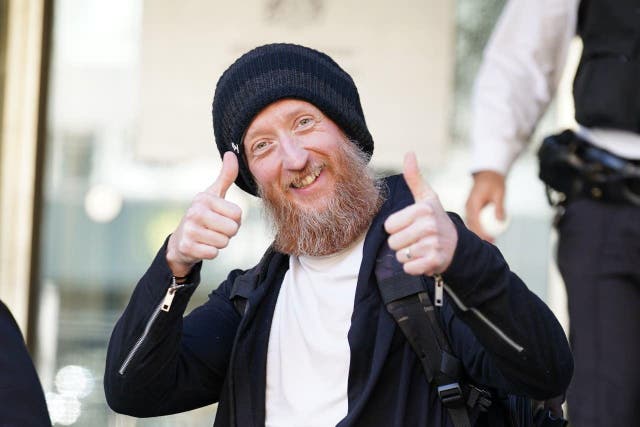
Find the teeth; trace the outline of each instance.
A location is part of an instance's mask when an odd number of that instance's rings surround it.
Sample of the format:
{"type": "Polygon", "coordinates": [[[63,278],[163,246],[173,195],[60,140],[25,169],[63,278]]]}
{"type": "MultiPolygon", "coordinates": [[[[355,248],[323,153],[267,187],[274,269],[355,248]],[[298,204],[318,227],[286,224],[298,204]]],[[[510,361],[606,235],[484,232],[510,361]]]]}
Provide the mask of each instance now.
{"type": "Polygon", "coordinates": [[[299,179],[292,183],[293,188],[303,188],[313,183],[320,174],[322,167],[319,167],[310,174],[305,177],[301,179],[299,179]]]}

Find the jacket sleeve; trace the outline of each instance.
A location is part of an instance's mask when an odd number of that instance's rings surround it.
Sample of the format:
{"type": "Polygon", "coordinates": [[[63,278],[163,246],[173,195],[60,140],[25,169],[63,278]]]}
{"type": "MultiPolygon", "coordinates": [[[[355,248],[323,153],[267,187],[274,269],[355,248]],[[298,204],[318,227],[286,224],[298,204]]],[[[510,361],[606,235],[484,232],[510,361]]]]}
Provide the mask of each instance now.
{"type": "Polygon", "coordinates": [[[506,175],[516,158],[525,148],[536,125],[555,94],[567,60],[571,40],[575,36],[578,0],[515,0],[506,2],[504,8],[487,44],[475,82],[471,102],[472,113],[469,132],[471,143],[471,171],[492,170],[506,175]]]}
{"type": "Polygon", "coordinates": [[[466,228],[459,217],[451,215],[458,232],[459,239],[452,263],[443,276],[451,304],[449,310],[443,311],[446,330],[455,353],[460,355],[466,370],[475,382],[515,394],[526,395],[542,400],[563,394],[569,384],[573,370],[573,360],[565,334],[558,321],[545,303],[529,290],[517,275],[510,271],[509,267],[496,247],[482,240],[466,228]]]}
{"type": "Polygon", "coordinates": [[[126,308],[113,330],[108,349],[104,380],[105,393],[109,406],[117,412],[138,417],[158,416],[190,410],[218,401],[226,374],[226,370],[240,317],[228,297],[234,278],[242,272],[234,270],[218,289],[211,293],[207,302],[183,318],[188,301],[198,285],[201,263],[196,266],[190,275],[188,284],[176,291],[167,312],[160,307],[167,302],[166,298],[173,277],[165,259],[166,241],[150,267],[138,283],[126,308]]]}
{"type": "Polygon", "coordinates": [[[43,427],[52,425],[49,416],[42,387],[18,326],[9,309],[0,300],[0,411],[0,426],[22,426],[43,427]]]}

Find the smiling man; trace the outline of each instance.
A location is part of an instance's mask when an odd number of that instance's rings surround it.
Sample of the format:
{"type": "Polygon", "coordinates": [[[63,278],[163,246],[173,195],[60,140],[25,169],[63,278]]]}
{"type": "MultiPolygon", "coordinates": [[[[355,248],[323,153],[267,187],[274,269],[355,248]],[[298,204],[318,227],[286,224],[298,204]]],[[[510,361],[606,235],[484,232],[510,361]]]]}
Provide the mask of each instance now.
{"type": "Polygon", "coordinates": [[[316,107],[302,100],[284,99],[275,102],[264,109],[252,122],[247,130],[243,145],[249,168],[257,183],[259,192],[276,229],[275,250],[293,255],[328,255],[346,248],[366,230],[382,201],[379,185],[367,166],[368,156],[358,149],[339,128],[316,107]]]}
{"type": "MultiPolygon", "coordinates": [[[[196,198],[135,289],[130,302],[116,326],[110,342],[105,375],[105,391],[110,406],[118,412],[143,417],[175,413],[219,402],[215,426],[356,426],[495,425],[501,414],[496,403],[480,415],[468,386],[454,403],[436,390],[436,382],[427,380],[420,360],[385,306],[390,294],[383,291],[379,267],[391,259],[405,277],[415,278],[420,295],[434,294],[434,276],[445,282],[448,295],[434,311],[451,348],[443,358],[442,370],[449,372],[454,360],[458,378],[501,394],[514,393],[543,399],[561,394],[571,378],[572,360],[562,329],[546,306],[512,273],[496,248],[469,232],[457,215],[445,213],[436,194],[421,177],[414,155],[406,155],[403,175],[377,179],[368,164],[374,147],[353,81],[330,57],[313,49],[289,44],[270,44],[246,53],[227,69],[218,82],[213,103],[214,133],[224,164],[216,181],[196,198]],[[275,233],[274,242],[257,265],[247,271],[233,270],[203,305],[183,318],[184,310],[200,279],[201,261],[215,259],[241,227],[241,209],[224,195],[233,183],[262,199],[275,233]],[[459,424],[451,405],[462,406],[466,424],[459,424]]],[[[392,282],[391,293],[397,296],[405,287],[392,282]]]]}

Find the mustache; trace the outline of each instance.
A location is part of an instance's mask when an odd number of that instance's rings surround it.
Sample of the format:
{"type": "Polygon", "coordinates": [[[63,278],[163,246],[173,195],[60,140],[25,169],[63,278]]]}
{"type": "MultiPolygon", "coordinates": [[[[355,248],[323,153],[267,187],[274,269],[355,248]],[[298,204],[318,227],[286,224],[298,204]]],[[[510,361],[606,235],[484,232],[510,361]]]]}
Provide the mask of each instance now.
{"type": "Polygon", "coordinates": [[[282,190],[286,191],[293,187],[297,187],[301,186],[303,180],[307,177],[311,175],[319,176],[318,175],[326,165],[326,163],[322,161],[314,160],[310,160],[301,171],[295,172],[288,172],[286,176],[282,179],[282,190]]]}

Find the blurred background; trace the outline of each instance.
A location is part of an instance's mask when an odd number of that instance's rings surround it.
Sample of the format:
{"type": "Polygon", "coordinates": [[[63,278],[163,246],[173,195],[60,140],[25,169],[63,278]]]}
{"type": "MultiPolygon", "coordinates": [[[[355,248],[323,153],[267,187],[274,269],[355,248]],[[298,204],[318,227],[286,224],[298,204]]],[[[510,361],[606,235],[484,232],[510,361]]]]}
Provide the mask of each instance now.
{"type": "MultiPolygon", "coordinates": [[[[94,426],[211,426],[216,406],[173,416],[143,420],[115,414],[106,405],[101,383],[109,334],[137,282],[168,234],[172,232],[194,195],[212,183],[221,165],[214,143],[211,120],[211,100],[218,77],[231,62],[248,49],[267,42],[286,41],[308,45],[330,54],[352,75],[360,91],[366,118],[376,143],[372,164],[381,172],[399,172],[405,151],[416,151],[422,168],[448,210],[464,213],[464,203],[471,185],[467,136],[471,87],[487,39],[505,0],[301,0],[248,0],[241,2],[217,0],[0,0],[0,298],[11,308],[25,336],[46,393],[51,418],[55,425],[94,426]]],[[[519,160],[509,177],[507,201],[509,228],[496,240],[511,266],[539,296],[546,300],[564,322],[564,292],[551,258],[554,242],[543,186],[536,179],[535,149],[542,135],[572,124],[570,81],[566,78],[554,105],[548,112],[528,153],[519,160]]],[[[271,240],[257,200],[234,187],[227,197],[243,207],[243,228],[217,261],[205,264],[202,283],[191,302],[191,307],[201,304],[232,267],[251,267],[271,240]]]]}

